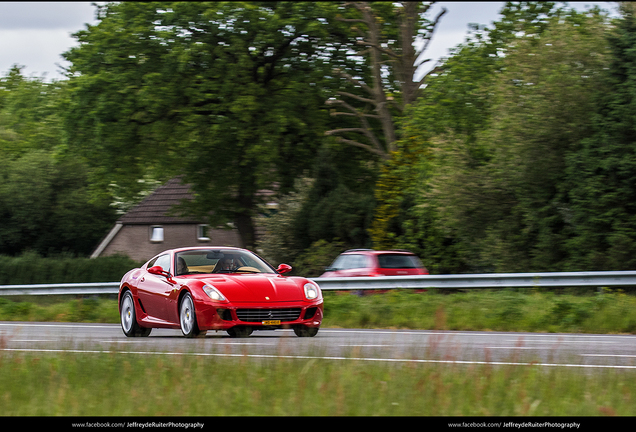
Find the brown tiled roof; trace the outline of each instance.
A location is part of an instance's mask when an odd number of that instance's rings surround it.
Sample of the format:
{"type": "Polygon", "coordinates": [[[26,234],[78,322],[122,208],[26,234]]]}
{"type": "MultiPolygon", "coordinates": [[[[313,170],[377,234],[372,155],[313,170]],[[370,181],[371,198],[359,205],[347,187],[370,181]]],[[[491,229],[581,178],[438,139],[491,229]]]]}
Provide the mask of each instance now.
{"type": "Polygon", "coordinates": [[[190,185],[182,184],[180,178],[175,178],[170,180],[165,184],[157,189],[127,213],[119,219],[120,223],[128,225],[131,224],[159,224],[182,223],[200,223],[201,221],[188,217],[181,217],[174,213],[170,213],[171,209],[182,201],[192,199],[192,195],[190,191],[190,185]]]}

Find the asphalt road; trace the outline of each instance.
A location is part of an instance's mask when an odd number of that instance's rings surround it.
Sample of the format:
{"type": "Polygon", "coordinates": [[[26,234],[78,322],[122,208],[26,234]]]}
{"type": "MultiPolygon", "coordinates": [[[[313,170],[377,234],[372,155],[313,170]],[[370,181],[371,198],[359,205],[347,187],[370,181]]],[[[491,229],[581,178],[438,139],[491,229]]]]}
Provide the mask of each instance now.
{"type": "Polygon", "coordinates": [[[435,331],[331,329],[322,328],[315,338],[299,338],[290,330],[283,330],[255,332],[248,338],[231,338],[224,332],[209,332],[204,338],[184,339],[179,330],[154,329],[148,338],[125,338],[119,325],[111,324],[43,323],[0,322],[0,350],[8,352],[49,352],[68,351],[79,354],[109,352],[155,355],[159,354],[228,357],[246,356],[256,358],[321,358],[336,361],[356,361],[408,363],[450,363],[473,364],[491,363],[495,365],[512,364],[594,369],[636,369],[636,335],[610,335],[435,331]]]}

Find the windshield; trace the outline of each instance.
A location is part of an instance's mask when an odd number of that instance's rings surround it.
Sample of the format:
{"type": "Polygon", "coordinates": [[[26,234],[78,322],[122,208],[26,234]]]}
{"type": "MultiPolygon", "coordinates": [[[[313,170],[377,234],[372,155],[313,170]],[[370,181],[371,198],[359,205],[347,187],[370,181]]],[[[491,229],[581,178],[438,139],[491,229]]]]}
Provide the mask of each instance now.
{"type": "Polygon", "coordinates": [[[193,250],[178,252],[176,255],[176,276],[182,275],[220,273],[277,273],[274,269],[260,258],[251,252],[243,250],[223,249],[207,249],[205,250],[193,250]]]}

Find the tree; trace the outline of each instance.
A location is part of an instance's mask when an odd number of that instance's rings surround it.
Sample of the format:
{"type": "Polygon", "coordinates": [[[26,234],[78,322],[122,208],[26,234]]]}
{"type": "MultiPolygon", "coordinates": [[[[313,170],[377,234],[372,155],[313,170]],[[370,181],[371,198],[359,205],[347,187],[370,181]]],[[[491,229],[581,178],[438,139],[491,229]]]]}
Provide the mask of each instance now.
{"type": "Polygon", "coordinates": [[[339,168],[340,163],[334,159],[334,155],[325,149],[321,149],[316,160],[313,175],[314,181],[306,196],[294,225],[295,235],[303,249],[310,247],[315,241],[324,240],[328,242],[339,241],[351,248],[356,247],[370,247],[368,231],[373,213],[374,204],[372,188],[374,178],[373,173],[359,168],[348,172],[339,168]]]}
{"type": "Polygon", "coordinates": [[[636,131],[634,120],[634,106],[636,102],[636,75],[634,71],[636,60],[634,49],[636,42],[636,11],[633,4],[627,2],[619,4],[621,14],[608,38],[611,56],[608,65],[606,84],[595,96],[596,107],[591,116],[591,123],[594,129],[593,133],[581,140],[580,145],[569,155],[567,167],[568,179],[572,187],[569,191],[571,204],[569,217],[576,234],[568,243],[571,252],[570,266],[575,269],[596,270],[633,270],[636,266],[636,166],[636,131]]]}
{"type": "Polygon", "coordinates": [[[350,45],[345,31],[332,22],[337,9],[333,4],[317,2],[122,2],[98,7],[98,24],[75,34],[80,44],[64,55],[72,64],[68,72],[70,92],[66,128],[70,135],[70,145],[84,155],[96,169],[92,182],[104,191],[113,181],[133,195],[139,188],[137,181],[145,175],[163,180],[181,174],[184,181],[193,185],[195,200],[182,209],[189,213],[207,217],[212,226],[235,223],[245,246],[254,246],[254,216],[259,204],[259,189],[277,187],[281,194],[291,190],[295,178],[302,175],[322,141],[321,137],[328,118],[322,103],[333,85],[327,72],[333,64],[346,64],[345,53],[350,45]]]}
{"type": "Polygon", "coordinates": [[[404,124],[396,158],[417,155],[411,163],[396,166],[378,181],[392,178],[400,180],[403,193],[378,199],[378,209],[392,200],[394,212],[384,221],[373,221],[390,229],[392,247],[410,247],[420,253],[430,268],[456,272],[553,270],[565,267],[568,257],[566,242],[573,234],[569,219],[568,180],[565,175],[566,160],[582,138],[590,133],[589,115],[594,105],[592,95],[601,87],[604,61],[606,20],[597,10],[583,15],[573,11],[537,9],[531,2],[521,8],[509,3],[502,13],[504,22],[495,23],[493,30],[475,28],[472,39],[462,46],[429,77],[425,95],[412,109],[404,124]],[[507,27],[512,33],[502,32],[507,27]]]}
{"type": "Polygon", "coordinates": [[[0,154],[3,160],[3,168],[0,172],[0,254],[16,255],[29,250],[45,255],[63,252],[81,255],[88,255],[115,220],[115,212],[107,202],[92,199],[87,188],[87,166],[77,158],[63,156],[64,138],[60,113],[60,102],[64,89],[64,82],[45,83],[37,79],[27,79],[22,76],[18,66],[12,68],[6,76],[0,79],[0,154]]]}
{"type": "Polygon", "coordinates": [[[328,105],[342,108],[346,111],[333,110],[331,115],[355,117],[360,123],[355,127],[346,127],[329,130],[325,134],[337,136],[339,142],[362,148],[386,161],[397,148],[395,142],[397,138],[396,119],[420,96],[420,86],[422,78],[415,80],[416,69],[427,61],[421,57],[431,39],[436,26],[446,11],[442,10],[432,22],[424,17],[434,2],[345,2],[344,6],[357,12],[350,17],[338,16],[336,20],[352,24],[351,30],[357,34],[356,42],[363,50],[352,52],[351,56],[363,58],[369,69],[369,75],[357,76],[355,72],[336,68],[334,72],[354,86],[353,90],[339,90],[336,96],[327,101],[328,105]],[[421,34],[422,43],[419,49],[415,49],[416,38],[421,34]]]}
{"type": "Polygon", "coordinates": [[[37,79],[26,79],[21,72],[21,67],[14,65],[4,77],[0,78],[0,155],[4,160],[16,158],[27,152],[37,149],[52,149],[61,147],[63,143],[63,136],[60,122],[59,105],[62,89],[61,84],[57,83],[46,84],[37,79]]]}
{"type": "MultiPolygon", "coordinates": [[[[496,31],[472,25],[466,42],[451,50],[451,56],[442,60],[422,81],[426,86],[425,92],[407,111],[401,122],[401,137],[396,143],[396,150],[392,160],[384,166],[376,187],[377,206],[372,231],[373,244],[383,248],[409,248],[424,258],[430,271],[437,272],[461,271],[466,268],[466,264],[459,255],[460,245],[455,252],[451,245],[463,244],[447,225],[438,220],[436,208],[428,194],[437,189],[438,170],[446,161],[440,158],[439,149],[451,144],[465,149],[477,161],[484,153],[475,145],[477,133],[486,127],[493,103],[491,96],[497,71],[501,68],[501,55],[506,45],[518,30],[518,20],[508,10],[513,6],[508,3],[501,13],[514,29],[513,33],[499,31],[498,37],[490,37],[490,33],[496,31]]],[[[494,23],[495,29],[501,28],[501,24],[494,23]]]]}
{"type": "Polygon", "coordinates": [[[374,171],[369,168],[366,172],[350,160],[337,157],[338,153],[332,153],[324,146],[319,152],[310,177],[298,181],[294,191],[282,197],[276,211],[267,220],[265,225],[267,233],[261,246],[264,250],[264,254],[276,262],[287,262],[297,264],[297,260],[303,261],[302,268],[307,267],[307,263],[316,253],[315,245],[320,245],[323,252],[334,249],[340,249],[332,256],[324,257],[327,261],[347,248],[371,246],[368,231],[373,213],[374,202],[371,188],[374,183],[374,171]]]}
{"type": "Polygon", "coordinates": [[[81,161],[61,159],[52,152],[44,150],[33,150],[14,160],[6,161],[0,180],[0,254],[17,255],[26,251],[34,251],[42,255],[49,255],[63,252],[83,256],[90,254],[96,244],[112,226],[116,218],[114,210],[107,202],[95,202],[91,200],[87,186],[87,168],[81,161]]]}
{"type": "Polygon", "coordinates": [[[570,251],[566,243],[574,234],[570,216],[571,205],[568,193],[570,183],[565,174],[566,160],[582,139],[591,133],[589,113],[593,111],[594,103],[592,96],[602,86],[606,52],[604,36],[606,25],[605,17],[595,12],[583,15],[573,12],[554,17],[540,35],[520,40],[509,46],[491,93],[493,104],[487,128],[481,130],[472,145],[461,148],[446,147],[445,156],[450,163],[446,164],[438,181],[435,196],[460,237],[470,239],[472,260],[478,268],[494,271],[552,271],[565,269],[570,251]]]}

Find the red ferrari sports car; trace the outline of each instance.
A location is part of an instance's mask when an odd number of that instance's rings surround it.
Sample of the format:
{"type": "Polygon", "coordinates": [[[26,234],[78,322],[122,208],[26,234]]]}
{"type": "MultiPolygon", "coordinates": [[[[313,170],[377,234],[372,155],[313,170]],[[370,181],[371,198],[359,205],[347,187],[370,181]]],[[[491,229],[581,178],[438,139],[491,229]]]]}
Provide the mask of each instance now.
{"type": "Polygon", "coordinates": [[[247,337],[255,330],[292,328],[298,337],[311,337],[317,334],[323,315],[323,300],[320,288],[313,281],[300,277],[287,277],[282,275],[292,270],[289,265],[282,264],[276,269],[254,253],[244,249],[224,247],[195,247],[167,250],[154,257],[141,267],[130,271],[122,278],[119,291],[119,308],[123,332],[127,336],[148,336],[153,328],[180,328],[185,337],[203,336],[208,330],[222,330],[234,337],[247,337]]]}

